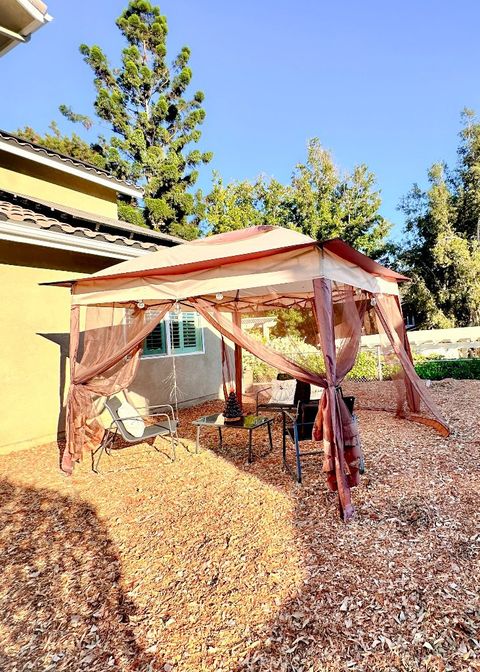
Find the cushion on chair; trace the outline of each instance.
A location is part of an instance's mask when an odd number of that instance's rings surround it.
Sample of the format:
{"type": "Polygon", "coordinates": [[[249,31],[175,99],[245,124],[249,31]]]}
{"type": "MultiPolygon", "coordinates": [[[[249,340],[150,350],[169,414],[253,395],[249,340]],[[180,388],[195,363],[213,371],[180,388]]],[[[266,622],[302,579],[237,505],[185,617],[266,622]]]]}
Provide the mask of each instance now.
{"type": "Polygon", "coordinates": [[[271,397],[268,403],[270,404],[289,405],[293,404],[297,381],[293,378],[288,380],[274,380],[271,385],[271,397]]]}
{"type": "Polygon", "coordinates": [[[127,402],[123,402],[117,411],[118,416],[123,422],[126,431],[134,437],[139,438],[144,435],[145,428],[145,424],[138,412],[132,405],[127,402]]]}
{"type": "Polygon", "coordinates": [[[312,401],[321,399],[324,391],[324,388],[318,386],[312,385],[311,392],[311,396],[310,400],[312,401]]]}

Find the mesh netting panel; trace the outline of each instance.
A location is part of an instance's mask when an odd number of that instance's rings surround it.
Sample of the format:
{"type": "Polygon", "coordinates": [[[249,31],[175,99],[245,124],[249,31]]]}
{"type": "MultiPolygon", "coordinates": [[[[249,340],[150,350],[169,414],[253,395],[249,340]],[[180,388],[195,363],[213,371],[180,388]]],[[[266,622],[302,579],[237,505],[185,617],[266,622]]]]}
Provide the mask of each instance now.
{"type": "Polygon", "coordinates": [[[74,462],[81,459],[85,448],[94,449],[101,440],[104,430],[97,421],[98,413],[94,404],[95,397],[109,396],[127,388],[135,376],[144,339],[160,321],[170,307],[170,303],[155,307],[147,307],[142,304],[133,303],[119,306],[72,308],[70,343],[70,377],[71,381],[67,404],[67,444],[61,467],[67,472],[71,472],[74,462]]]}

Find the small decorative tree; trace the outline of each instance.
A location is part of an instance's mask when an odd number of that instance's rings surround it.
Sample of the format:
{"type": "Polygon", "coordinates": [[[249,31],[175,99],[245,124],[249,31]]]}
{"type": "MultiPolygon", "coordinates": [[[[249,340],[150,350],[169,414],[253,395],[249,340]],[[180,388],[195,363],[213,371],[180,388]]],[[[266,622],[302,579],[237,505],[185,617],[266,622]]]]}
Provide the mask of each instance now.
{"type": "Polygon", "coordinates": [[[227,398],[223,412],[223,415],[226,422],[233,422],[239,420],[242,416],[242,410],[238,401],[235,391],[231,388],[228,398],[227,398]]]}

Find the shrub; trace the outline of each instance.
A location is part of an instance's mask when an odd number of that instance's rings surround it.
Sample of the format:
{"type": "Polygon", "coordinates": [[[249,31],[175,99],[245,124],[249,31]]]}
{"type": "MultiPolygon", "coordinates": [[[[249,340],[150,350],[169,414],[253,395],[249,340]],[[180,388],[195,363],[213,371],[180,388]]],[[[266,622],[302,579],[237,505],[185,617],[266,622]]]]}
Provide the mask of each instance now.
{"type": "Polygon", "coordinates": [[[377,363],[377,359],[374,353],[366,351],[360,351],[357,356],[355,363],[351,371],[346,376],[347,379],[353,379],[374,380],[378,378],[377,363]]]}
{"type": "MultiPolygon", "coordinates": [[[[298,338],[294,337],[287,338],[281,337],[269,341],[268,345],[308,370],[321,374],[325,372],[322,353],[318,349],[298,338]]],[[[348,379],[356,379],[373,380],[377,379],[377,364],[376,355],[371,352],[359,352],[354,366],[347,376],[348,379]]],[[[246,351],[244,351],[243,361],[244,369],[252,370],[254,382],[261,382],[273,380],[277,375],[277,370],[263,362],[246,351]]]]}
{"type": "MultiPolygon", "coordinates": [[[[321,352],[313,346],[306,343],[298,337],[282,337],[269,340],[268,345],[288,358],[309,370],[319,373],[324,373],[323,358],[321,352]]],[[[277,375],[277,370],[257,358],[248,352],[244,350],[243,359],[243,366],[244,370],[251,370],[253,374],[253,378],[254,382],[260,382],[269,381],[275,379],[277,375]]]]}
{"type": "Polygon", "coordinates": [[[421,379],[437,380],[441,380],[445,378],[462,379],[473,379],[480,380],[480,359],[476,358],[471,359],[441,360],[427,360],[420,363],[415,366],[417,372],[421,379]]]}

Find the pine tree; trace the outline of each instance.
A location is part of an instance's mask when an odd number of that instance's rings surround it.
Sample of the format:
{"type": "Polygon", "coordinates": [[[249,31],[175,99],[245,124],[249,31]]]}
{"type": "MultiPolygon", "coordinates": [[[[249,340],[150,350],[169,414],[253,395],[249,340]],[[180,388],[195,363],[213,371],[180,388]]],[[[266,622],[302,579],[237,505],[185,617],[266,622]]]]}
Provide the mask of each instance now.
{"type": "MultiPolygon", "coordinates": [[[[213,155],[195,148],[201,137],[200,127],[206,115],[202,105],[205,95],[198,90],[190,98],[188,91],[193,74],[189,66],[190,50],[185,45],[170,66],[167,60],[167,20],[158,7],[145,0],[131,0],[127,8],[115,22],[128,45],[122,51],[120,67],[113,67],[100,46],[80,45],[80,52],[93,71],[96,96],[94,107],[97,116],[109,124],[112,132],[111,139],[96,144],[106,168],[118,177],[131,180],[144,187],[145,193],[144,209],[140,211],[134,201],[123,201],[119,206],[119,215],[138,224],[144,222],[152,228],[188,239],[197,238],[199,231],[198,224],[203,211],[202,194],[190,191],[198,179],[198,167],[209,162],[213,155]]],[[[92,123],[87,116],[76,113],[64,105],[59,109],[69,120],[87,127],[92,123]]]]}

